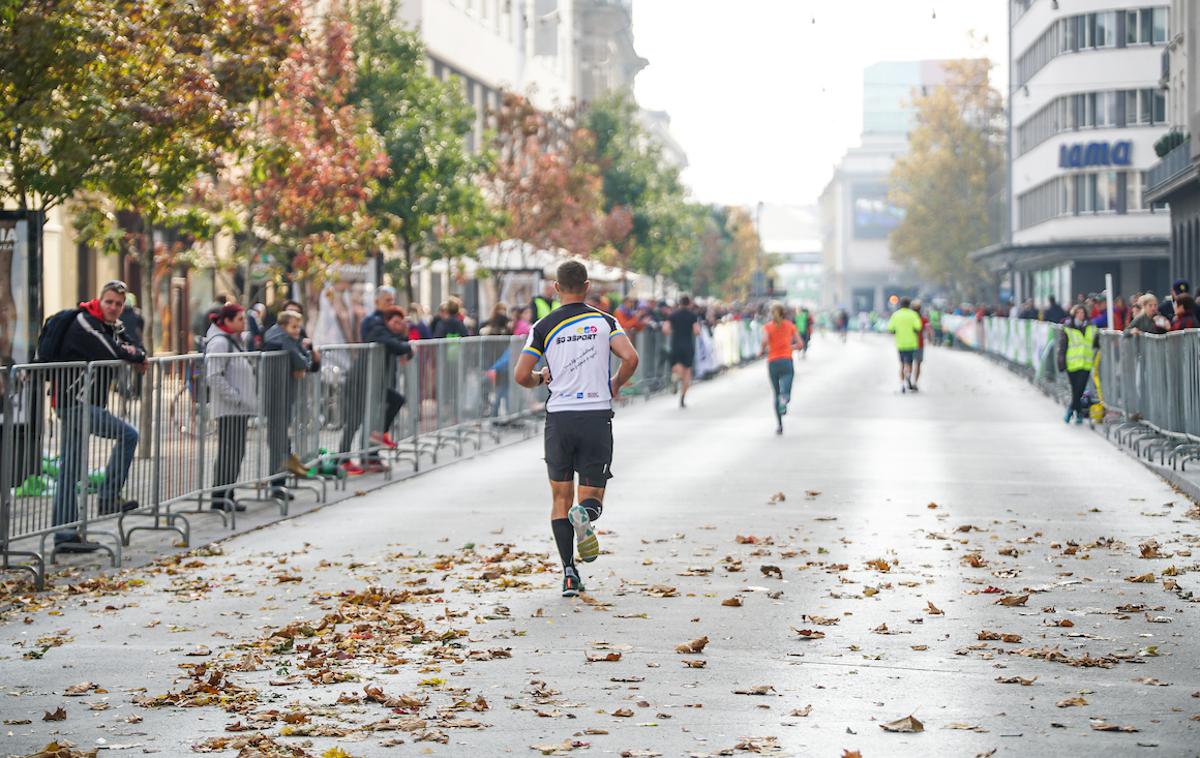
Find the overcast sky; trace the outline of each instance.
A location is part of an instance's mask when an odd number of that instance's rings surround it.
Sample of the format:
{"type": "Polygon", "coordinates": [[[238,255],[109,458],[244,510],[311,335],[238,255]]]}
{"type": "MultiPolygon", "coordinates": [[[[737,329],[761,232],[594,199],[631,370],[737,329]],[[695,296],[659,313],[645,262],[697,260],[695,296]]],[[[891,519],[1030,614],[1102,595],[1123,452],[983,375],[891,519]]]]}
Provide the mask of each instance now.
{"type": "Polygon", "coordinates": [[[635,47],[651,64],[638,75],[635,92],[642,107],[669,112],[674,134],[688,154],[690,166],[683,177],[697,200],[753,206],[758,201],[801,204],[815,202],[846,148],[859,144],[862,122],[862,70],[873,62],[987,56],[997,64],[992,76],[1006,78],[1007,32],[1006,0],[634,0],[635,47]],[[987,43],[972,42],[971,32],[987,43]]]}

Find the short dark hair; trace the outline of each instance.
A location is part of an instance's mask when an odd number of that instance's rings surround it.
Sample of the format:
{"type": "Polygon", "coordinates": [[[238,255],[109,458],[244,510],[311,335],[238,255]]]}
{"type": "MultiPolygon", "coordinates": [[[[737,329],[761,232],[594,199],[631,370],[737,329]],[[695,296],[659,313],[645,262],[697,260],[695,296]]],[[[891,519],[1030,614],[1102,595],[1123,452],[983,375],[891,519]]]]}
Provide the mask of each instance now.
{"type": "Polygon", "coordinates": [[[687,307],[691,305],[691,299],[689,295],[685,294],[679,298],[679,305],[682,307],[687,307]]]}
{"type": "Polygon", "coordinates": [[[385,323],[396,317],[404,318],[406,315],[405,310],[399,306],[392,306],[382,311],[382,315],[385,323]]]}
{"type": "Polygon", "coordinates": [[[910,307],[911,303],[911,299],[908,297],[901,297],[899,302],[900,308],[906,308],[910,307]]]}
{"type": "Polygon", "coordinates": [[[572,294],[581,294],[585,289],[588,279],[588,271],[582,262],[571,260],[563,263],[558,267],[556,277],[560,290],[572,294]]]}
{"type": "Polygon", "coordinates": [[[1183,308],[1185,312],[1189,313],[1195,311],[1195,301],[1192,296],[1185,294],[1179,294],[1174,297],[1174,304],[1183,308]]]}

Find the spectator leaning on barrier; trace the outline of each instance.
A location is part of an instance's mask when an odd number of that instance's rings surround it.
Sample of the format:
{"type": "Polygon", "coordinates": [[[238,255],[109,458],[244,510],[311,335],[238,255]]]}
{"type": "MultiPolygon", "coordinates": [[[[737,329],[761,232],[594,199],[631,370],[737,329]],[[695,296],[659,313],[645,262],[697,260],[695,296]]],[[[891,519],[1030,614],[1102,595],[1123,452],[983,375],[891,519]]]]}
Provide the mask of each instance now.
{"type": "MultiPolygon", "coordinates": [[[[265,374],[270,391],[266,393],[267,409],[269,464],[271,473],[279,473],[286,466],[287,470],[298,476],[307,476],[303,464],[289,449],[289,427],[301,381],[306,374],[320,371],[320,353],[314,346],[310,351],[308,341],[301,337],[303,316],[298,312],[285,310],[279,314],[277,321],[264,335],[264,351],[285,351],[285,360],[278,360],[279,356],[267,357],[265,374]]],[[[285,489],[285,476],[278,476],[271,481],[273,497],[290,500],[294,497],[285,489]]]]}
{"type": "Polygon", "coordinates": [[[236,502],[232,485],[238,481],[245,452],[249,421],[258,413],[258,392],[253,366],[244,355],[246,351],[242,338],[246,325],[245,309],[236,303],[228,303],[214,315],[205,340],[205,367],[208,380],[210,414],[218,421],[218,445],[213,480],[212,509],[244,511],[246,507],[236,502]]]}
{"type": "Polygon", "coordinates": [[[1179,331],[1200,328],[1200,323],[1197,319],[1194,300],[1190,295],[1182,294],[1174,297],[1174,318],[1171,324],[1170,331],[1179,331]]]}
{"type": "Polygon", "coordinates": [[[1140,333],[1157,334],[1164,334],[1169,329],[1169,321],[1158,313],[1159,306],[1156,296],[1151,293],[1147,293],[1141,297],[1139,304],[1140,313],[1132,319],[1131,323],[1126,327],[1125,333],[1135,335],[1140,333]]]}
{"type": "MultiPolygon", "coordinates": [[[[367,351],[361,351],[352,366],[346,384],[347,396],[346,400],[347,414],[339,451],[344,455],[351,451],[355,436],[362,425],[366,411],[366,396],[370,381],[379,381],[384,403],[383,429],[371,431],[368,438],[371,445],[395,448],[396,444],[389,433],[395,419],[405,402],[405,397],[394,389],[397,361],[412,356],[412,349],[407,340],[408,329],[403,308],[394,306],[383,312],[381,321],[374,323],[365,337],[367,342],[380,345],[384,351],[382,372],[370,377],[371,360],[367,351]]],[[[364,466],[357,466],[347,460],[342,469],[349,475],[359,475],[366,472],[376,473],[385,470],[378,453],[367,453],[363,460],[364,466]]]]}
{"type": "Polygon", "coordinates": [[[1071,397],[1063,423],[1069,423],[1074,413],[1076,424],[1082,424],[1087,412],[1082,401],[1094,363],[1099,344],[1099,328],[1088,321],[1086,308],[1082,305],[1075,305],[1071,311],[1071,319],[1064,325],[1059,354],[1059,367],[1067,372],[1071,390],[1071,397]]]}
{"type": "Polygon", "coordinates": [[[382,286],[375,291],[375,310],[363,319],[360,328],[359,339],[364,342],[369,341],[366,336],[369,330],[382,323],[384,314],[389,309],[395,306],[396,302],[397,292],[392,286],[382,286]]]}
{"type": "Polygon", "coordinates": [[[522,309],[514,324],[513,331],[513,336],[523,336],[529,334],[532,328],[533,318],[533,313],[531,309],[527,307],[522,309]]]}
{"type": "MultiPolygon", "coordinates": [[[[62,426],[61,468],[54,500],[54,526],[70,524],[78,518],[78,481],[86,458],[87,441],[83,432],[86,417],[89,435],[117,441],[110,454],[98,498],[100,515],[109,515],[138,508],[136,500],[122,501],[120,493],[128,476],[139,437],[136,429],[110,412],[107,407],[110,387],[117,374],[117,368],[97,368],[92,371],[90,392],[85,394],[86,371],[78,370],[57,377],[55,400],[62,426]]],[[[127,287],[123,282],[113,281],[104,285],[97,299],[80,304],[72,317],[68,311],[62,317],[71,319],[52,355],[42,355],[42,345],[39,341],[39,360],[68,362],[125,361],[145,370],[146,354],[141,348],[127,341],[120,317],[125,306],[127,287]]],[[[100,549],[98,544],[86,541],[74,529],[56,531],[54,538],[56,549],[65,552],[90,552],[100,549]]]]}

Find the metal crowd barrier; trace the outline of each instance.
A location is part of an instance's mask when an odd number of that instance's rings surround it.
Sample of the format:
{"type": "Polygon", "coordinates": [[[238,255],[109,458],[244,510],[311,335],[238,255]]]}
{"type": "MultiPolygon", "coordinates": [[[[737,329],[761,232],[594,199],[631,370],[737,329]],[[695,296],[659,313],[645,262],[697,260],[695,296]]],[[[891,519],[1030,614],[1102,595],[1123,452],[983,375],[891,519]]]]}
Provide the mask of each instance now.
{"type": "MultiPolygon", "coordinates": [[[[405,463],[416,470],[448,449],[458,455],[507,429],[535,435],[544,408],[545,390],[519,387],[511,375],[526,338],[497,336],[410,342],[413,355],[399,360],[377,344],[333,345],[320,348],[320,370],[297,374],[285,352],[191,354],[151,358],[143,368],[120,362],[22,364],[0,370],[0,568],[28,571],[42,587],[46,566],[64,546],[95,541],[117,566],[133,533],[150,530],[177,532],[184,547],[190,541],[191,519],[211,514],[236,529],[239,503],[270,503],[286,516],[290,499],[307,490],[322,502],[330,485],[345,486],[348,464],[390,477],[394,466],[405,463]]],[[[649,395],[670,386],[665,337],[648,328],[633,336],[642,359],[627,396],[649,395]]],[[[761,327],[756,321],[719,323],[709,336],[717,365],[730,366],[757,357],[761,327]]]]}

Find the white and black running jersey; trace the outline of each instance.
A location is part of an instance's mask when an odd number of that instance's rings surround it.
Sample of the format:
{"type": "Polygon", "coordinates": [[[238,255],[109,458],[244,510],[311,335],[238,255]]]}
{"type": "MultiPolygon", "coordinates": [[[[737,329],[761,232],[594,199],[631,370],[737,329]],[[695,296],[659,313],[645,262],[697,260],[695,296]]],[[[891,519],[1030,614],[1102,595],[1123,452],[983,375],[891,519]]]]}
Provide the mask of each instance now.
{"type": "Polygon", "coordinates": [[[616,335],[625,334],[615,319],[610,315],[583,303],[572,303],[559,308],[535,323],[522,352],[545,359],[551,375],[547,412],[601,410],[612,409],[610,375],[610,341],[616,335]]]}

